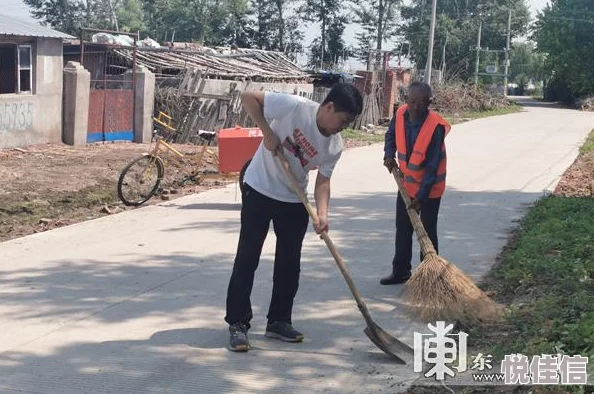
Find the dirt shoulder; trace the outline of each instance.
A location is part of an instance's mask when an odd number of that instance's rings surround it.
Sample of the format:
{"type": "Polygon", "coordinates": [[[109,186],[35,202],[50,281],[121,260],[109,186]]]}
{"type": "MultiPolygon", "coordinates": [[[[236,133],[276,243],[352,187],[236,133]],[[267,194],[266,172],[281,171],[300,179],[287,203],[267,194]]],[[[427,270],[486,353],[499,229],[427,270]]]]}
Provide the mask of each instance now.
{"type": "Polygon", "coordinates": [[[581,148],[581,153],[571,166],[567,170],[558,184],[554,192],[555,196],[572,197],[594,197],[594,129],[581,148]]]}
{"type": "MultiPolygon", "coordinates": [[[[116,189],[118,178],[123,167],[133,159],[147,152],[151,146],[147,144],[123,143],[105,143],[76,147],[60,144],[49,144],[30,146],[25,149],[12,149],[0,150],[0,176],[3,182],[0,188],[0,242],[80,222],[137,208],[124,206],[118,199],[116,189]]],[[[180,185],[184,176],[192,173],[194,165],[191,159],[199,156],[201,147],[193,145],[175,145],[190,159],[179,165],[168,156],[164,156],[166,175],[162,185],[165,190],[170,190],[172,194],[156,196],[143,205],[155,204],[165,199],[172,199],[237,182],[237,174],[226,175],[218,174],[216,163],[217,148],[212,146],[204,156],[200,170],[206,175],[196,183],[180,185]]],[[[345,139],[346,149],[371,144],[375,140],[355,135],[345,139]]]]}

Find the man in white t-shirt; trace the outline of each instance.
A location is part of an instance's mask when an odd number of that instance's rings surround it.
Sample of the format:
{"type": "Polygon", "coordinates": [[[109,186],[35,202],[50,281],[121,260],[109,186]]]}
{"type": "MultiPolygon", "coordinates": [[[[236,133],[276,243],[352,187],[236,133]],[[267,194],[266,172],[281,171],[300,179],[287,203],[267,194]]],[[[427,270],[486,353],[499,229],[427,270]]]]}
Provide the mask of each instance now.
{"type": "Polygon", "coordinates": [[[227,292],[225,321],[230,325],[230,349],[234,351],[245,351],[249,350],[248,332],[252,315],[250,296],[263,245],[272,220],[276,241],[272,297],[267,317],[266,336],[290,342],[300,342],[304,336],[292,327],[292,313],[293,301],[298,289],[302,243],[309,223],[309,216],[299,197],[293,190],[280,161],[276,156],[276,149],[282,149],[292,171],[303,190],[307,190],[309,170],[318,169],[314,194],[319,222],[313,224],[317,234],[328,231],[328,209],[330,194],[330,178],[343,149],[342,139],[339,133],[362,112],[362,98],[359,92],[352,84],[335,84],[322,104],[295,95],[267,92],[243,92],[242,97],[243,106],[264,134],[263,140],[245,173],[242,203],[240,236],[234,265],[227,292]]]}

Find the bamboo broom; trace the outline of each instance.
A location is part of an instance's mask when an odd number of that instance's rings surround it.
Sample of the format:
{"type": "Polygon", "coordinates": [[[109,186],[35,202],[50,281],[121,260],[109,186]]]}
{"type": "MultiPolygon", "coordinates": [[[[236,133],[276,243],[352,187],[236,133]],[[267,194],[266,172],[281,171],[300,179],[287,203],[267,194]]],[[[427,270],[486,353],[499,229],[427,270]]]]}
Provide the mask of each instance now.
{"type": "Polygon", "coordinates": [[[402,294],[407,304],[405,311],[409,316],[427,323],[441,320],[461,323],[465,325],[480,322],[495,321],[500,317],[503,309],[491,299],[462,271],[442,257],[438,255],[415,209],[410,207],[411,201],[403,185],[402,174],[399,169],[392,172],[406,206],[413,227],[417,235],[423,256],[423,260],[402,289],[402,294]]]}

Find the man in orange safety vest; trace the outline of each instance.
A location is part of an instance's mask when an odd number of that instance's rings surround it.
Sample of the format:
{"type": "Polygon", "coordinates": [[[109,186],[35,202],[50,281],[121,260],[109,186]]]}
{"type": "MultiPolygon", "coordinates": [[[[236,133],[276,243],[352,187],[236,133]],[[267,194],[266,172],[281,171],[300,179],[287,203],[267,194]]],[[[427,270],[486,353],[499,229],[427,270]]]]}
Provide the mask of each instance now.
{"type": "MultiPolygon", "coordinates": [[[[391,172],[399,168],[404,176],[404,189],[411,198],[411,205],[420,214],[423,225],[436,250],[438,251],[437,222],[441,199],[445,190],[446,172],[446,153],[444,140],[451,128],[450,124],[435,112],[429,109],[432,94],[430,85],[420,82],[414,82],[409,86],[406,104],[398,109],[391,121],[385,136],[384,157],[384,165],[391,172]]],[[[396,224],[395,253],[392,263],[392,273],[379,281],[382,285],[403,284],[411,277],[412,244],[413,228],[400,190],[397,197],[396,210],[396,224]]]]}

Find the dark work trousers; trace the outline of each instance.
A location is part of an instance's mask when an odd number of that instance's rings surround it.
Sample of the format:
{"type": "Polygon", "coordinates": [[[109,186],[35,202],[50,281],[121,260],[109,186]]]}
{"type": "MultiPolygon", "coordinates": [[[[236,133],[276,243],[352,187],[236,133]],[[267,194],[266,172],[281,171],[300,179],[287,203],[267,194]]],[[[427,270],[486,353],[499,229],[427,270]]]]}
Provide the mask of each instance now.
{"type": "Polygon", "coordinates": [[[302,243],[307,230],[309,219],[308,213],[302,203],[287,203],[272,199],[256,191],[246,183],[244,193],[242,197],[241,227],[237,252],[227,292],[225,321],[231,325],[240,322],[245,323],[250,328],[250,321],[253,317],[250,298],[254,280],[255,272],[258,266],[263,245],[267,236],[271,220],[276,237],[276,246],[274,266],[272,296],[267,317],[269,321],[285,321],[291,324],[293,301],[298,289],[302,243]]]}
{"type": "MultiPolygon", "coordinates": [[[[395,249],[395,255],[393,261],[393,273],[397,275],[403,275],[411,272],[412,249],[412,245],[414,230],[407,212],[406,205],[399,192],[396,204],[396,226],[395,249]]],[[[437,252],[438,252],[437,224],[441,198],[435,199],[428,199],[422,204],[420,212],[421,220],[425,229],[437,252]]],[[[423,257],[421,252],[420,260],[422,261],[423,257]]]]}

